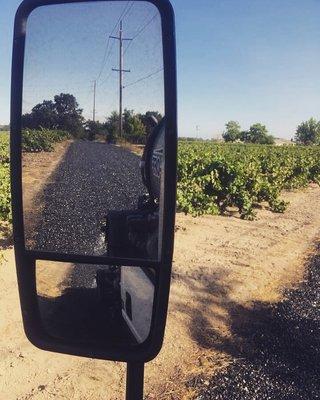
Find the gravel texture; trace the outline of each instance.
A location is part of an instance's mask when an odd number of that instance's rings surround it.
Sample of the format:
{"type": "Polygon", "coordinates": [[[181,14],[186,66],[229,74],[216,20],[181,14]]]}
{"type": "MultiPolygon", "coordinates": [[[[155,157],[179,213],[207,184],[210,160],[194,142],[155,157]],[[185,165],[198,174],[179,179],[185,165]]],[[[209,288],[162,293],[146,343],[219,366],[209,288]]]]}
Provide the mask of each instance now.
{"type": "MultiPolygon", "coordinates": [[[[320,247],[317,254],[310,259],[305,280],[296,288],[285,294],[285,300],[273,306],[261,303],[256,304],[251,308],[231,311],[232,327],[232,345],[226,343],[221,347],[235,358],[232,364],[224,371],[213,377],[210,381],[200,380],[198,400],[272,400],[307,400],[320,399],[320,254],[320,247]]],[[[193,382],[189,382],[189,386],[194,386],[193,382]]]]}
{"type": "MultiPolygon", "coordinates": [[[[140,157],[120,147],[98,142],[78,141],[72,143],[68,149],[64,158],[50,179],[50,183],[46,185],[41,195],[42,211],[35,232],[35,249],[56,252],[92,255],[102,255],[106,253],[105,235],[101,230],[109,210],[133,210],[137,208],[138,198],[146,191],[142,183],[139,163],[140,157]]],[[[131,340],[121,321],[112,319],[111,311],[115,301],[113,291],[108,298],[106,289],[103,297],[98,295],[97,282],[97,271],[105,270],[109,275],[109,267],[83,264],[73,264],[72,270],[65,277],[63,294],[57,298],[42,297],[39,299],[46,328],[53,336],[70,338],[81,341],[103,341],[108,340],[126,341],[131,340]]]]}
{"type": "Polygon", "coordinates": [[[139,196],[145,193],[145,189],[142,183],[139,165],[140,157],[122,148],[104,143],[84,141],[78,141],[71,144],[63,160],[44,189],[41,201],[43,209],[35,238],[35,249],[49,251],[90,255],[101,255],[105,253],[104,236],[101,231],[101,227],[109,210],[136,209],[139,196]]]}

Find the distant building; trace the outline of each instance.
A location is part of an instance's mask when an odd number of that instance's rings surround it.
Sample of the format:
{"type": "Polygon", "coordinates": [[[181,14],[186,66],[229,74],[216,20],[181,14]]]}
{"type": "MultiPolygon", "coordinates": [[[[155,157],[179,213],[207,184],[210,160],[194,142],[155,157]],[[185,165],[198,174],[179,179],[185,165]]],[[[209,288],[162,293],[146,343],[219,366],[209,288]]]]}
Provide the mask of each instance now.
{"type": "Polygon", "coordinates": [[[291,141],[293,140],[281,138],[275,138],[275,144],[276,146],[289,145],[294,145],[295,143],[291,141]]]}

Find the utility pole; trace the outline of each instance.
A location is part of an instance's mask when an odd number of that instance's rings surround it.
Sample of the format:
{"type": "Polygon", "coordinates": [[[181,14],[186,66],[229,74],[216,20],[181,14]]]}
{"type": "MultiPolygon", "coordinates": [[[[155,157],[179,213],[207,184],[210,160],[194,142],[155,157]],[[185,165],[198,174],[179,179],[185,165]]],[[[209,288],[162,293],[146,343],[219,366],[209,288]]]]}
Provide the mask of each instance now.
{"type": "Polygon", "coordinates": [[[96,106],[96,80],[94,80],[94,89],[93,104],[93,121],[95,122],[96,106]]]}
{"type": "Polygon", "coordinates": [[[119,40],[119,69],[112,68],[113,71],[115,71],[119,72],[119,136],[122,137],[123,133],[123,112],[122,108],[123,100],[123,72],[130,72],[130,70],[123,69],[123,41],[130,41],[134,39],[128,38],[123,38],[123,26],[122,19],[120,22],[119,37],[111,36],[109,37],[113,39],[119,40]]]}
{"type": "Polygon", "coordinates": [[[200,129],[199,125],[196,125],[196,138],[199,139],[199,133],[200,129]]]}

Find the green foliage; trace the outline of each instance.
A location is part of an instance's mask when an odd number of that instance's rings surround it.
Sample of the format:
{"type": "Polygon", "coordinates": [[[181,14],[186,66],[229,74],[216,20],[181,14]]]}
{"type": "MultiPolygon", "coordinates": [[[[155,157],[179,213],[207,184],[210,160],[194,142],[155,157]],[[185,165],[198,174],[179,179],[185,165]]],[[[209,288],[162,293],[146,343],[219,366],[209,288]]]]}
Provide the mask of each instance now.
{"type": "Polygon", "coordinates": [[[310,118],[309,120],[301,123],[297,128],[296,134],[295,135],[295,141],[301,144],[306,145],[320,144],[320,121],[318,121],[314,118],[310,118]]]}
{"type": "Polygon", "coordinates": [[[226,129],[222,136],[225,142],[233,142],[240,141],[245,143],[262,144],[275,144],[274,136],[268,134],[267,127],[259,123],[254,124],[250,126],[249,130],[245,131],[241,131],[241,127],[237,121],[229,121],[226,125],[226,129]]]}
{"type": "MultiPolygon", "coordinates": [[[[154,119],[159,122],[162,118],[162,116],[159,112],[155,111],[148,111],[144,114],[135,114],[133,110],[125,109],[123,113],[123,139],[131,143],[138,144],[145,144],[148,136],[152,131],[156,124],[154,119]]],[[[119,138],[119,115],[117,111],[113,111],[106,121],[103,126],[107,133],[106,138],[107,142],[114,143],[121,138],[119,138]]]]}
{"type": "Polygon", "coordinates": [[[22,147],[23,151],[28,152],[38,152],[43,151],[48,152],[53,151],[54,147],[53,148],[54,143],[60,142],[70,137],[69,133],[64,131],[56,130],[51,130],[43,129],[41,130],[24,130],[22,134],[22,147]]]}
{"type": "Polygon", "coordinates": [[[49,100],[45,100],[41,103],[38,104],[33,107],[31,113],[24,114],[22,117],[22,124],[23,128],[37,130],[41,129],[58,130],[64,130],[76,137],[82,137],[83,133],[83,125],[84,119],[82,116],[82,109],[80,109],[75,97],[72,94],[62,93],[59,95],[54,96],[54,101],[49,100]]]}
{"type": "Polygon", "coordinates": [[[270,135],[266,135],[260,143],[261,144],[273,145],[275,144],[275,140],[274,136],[270,135]]]}
{"type": "Polygon", "coordinates": [[[10,181],[9,155],[9,135],[2,133],[0,135],[0,221],[11,221],[11,204],[10,181]]]}
{"type": "Polygon", "coordinates": [[[246,143],[261,144],[274,144],[274,140],[273,136],[269,135],[266,126],[259,123],[258,123],[251,125],[248,131],[242,131],[239,135],[240,142],[241,141],[246,143]]]}
{"type": "Polygon", "coordinates": [[[119,133],[119,114],[115,111],[113,111],[109,117],[107,119],[105,124],[104,125],[107,132],[106,139],[107,143],[115,143],[118,137],[119,133]]]}
{"type": "Polygon", "coordinates": [[[242,218],[247,219],[253,219],[255,215],[254,209],[258,203],[267,202],[273,212],[284,212],[287,205],[280,197],[282,190],[299,188],[307,186],[309,182],[320,183],[320,149],[315,147],[289,146],[273,146],[230,144],[219,144],[195,142],[191,143],[185,142],[180,142],[178,156],[178,189],[177,194],[178,210],[195,215],[206,214],[223,214],[228,207],[237,207],[242,218]]]}
{"type": "Polygon", "coordinates": [[[6,164],[0,164],[0,220],[3,221],[11,221],[11,204],[10,181],[10,172],[9,163],[4,163],[6,164]]]}
{"type": "Polygon", "coordinates": [[[125,139],[131,143],[140,144],[141,144],[145,143],[146,139],[146,132],[145,127],[138,115],[134,114],[133,110],[127,110],[127,108],[124,112],[124,122],[123,126],[124,130],[124,135],[125,139]]]}
{"type": "Polygon", "coordinates": [[[178,139],[180,141],[188,142],[203,141],[201,142],[205,141],[209,141],[209,139],[206,140],[202,138],[188,137],[183,137],[179,136],[178,139]]]}
{"type": "Polygon", "coordinates": [[[76,99],[73,95],[69,94],[62,93],[59,95],[54,96],[54,101],[57,114],[58,118],[58,122],[57,129],[66,131],[76,137],[82,137],[83,131],[83,127],[84,119],[82,115],[83,110],[79,108],[79,104],[77,103],[76,99]]]}
{"type": "Polygon", "coordinates": [[[99,121],[87,120],[85,124],[85,136],[88,140],[92,141],[96,139],[97,135],[101,134],[105,134],[105,132],[103,126],[99,121]]]}
{"type": "MultiPolygon", "coordinates": [[[[11,200],[10,177],[10,168],[9,145],[9,134],[2,132],[0,134],[0,222],[11,222],[12,217],[11,212],[11,200]]],[[[43,129],[44,130],[24,130],[22,136],[22,147],[24,151],[28,152],[49,151],[53,150],[53,143],[60,142],[70,137],[68,133],[64,131],[55,130],[55,131],[43,129]]]]}
{"type": "Polygon", "coordinates": [[[233,142],[237,141],[240,137],[241,128],[239,123],[236,121],[230,121],[224,126],[226,126],[226,130],[222,135],[223,138],[225,142],[233,142]]]}
{"type": "Polygon", "coordinates": [[[5,163],[9,163],[9,135],[10,134],[1,132],[0,135],[0,165],[5,163]]]}

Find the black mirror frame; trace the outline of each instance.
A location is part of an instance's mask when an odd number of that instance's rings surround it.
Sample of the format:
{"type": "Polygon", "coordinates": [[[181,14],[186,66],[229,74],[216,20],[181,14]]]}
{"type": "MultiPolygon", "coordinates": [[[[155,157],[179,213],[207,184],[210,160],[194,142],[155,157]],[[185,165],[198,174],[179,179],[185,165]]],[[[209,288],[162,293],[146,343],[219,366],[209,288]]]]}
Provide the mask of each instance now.
{"type": "Polygon", "coordinates": [[[129,362],[146,362],[152,360],[161,350],[166,322],[172,264],[176,195],[177,145],[177,101],[175,31],[174,12],[169,0],[134,0],[150,3],[157,7],[161,16],[163,49],[166,134],[165,138],[166,154],[164,181],[165,192],[163,202],[163,211],[165,216],[162,229],[163,244],[161,253],[158,261],[153,261],[73,255],[25,250],[22,195],[21,125],[24,55],[27,18],[33,10],[41,6],[74,3],[108,1],[115,0],[24,0],[18,8],[15,18],[13,44],[11,94],[11,133],[10,137],[11,157],[11,182],[14,243],[18,283],[24,330],[29,340],[40,349],[67,354],[106,360],[129,362]],[[37,298],[36,279],[36,260],[46,260],[92,264],[140,267],[150,267],[155,269],[157,278],[156,280],[152,322],[149,336],[145,342],[136,346],[116,346],[107,344],[103,347],[96,345],[87,344],[81,345],[51,337],[44,329],[41,321],[37,298]]]}

